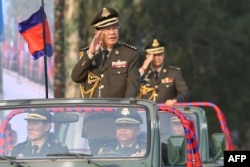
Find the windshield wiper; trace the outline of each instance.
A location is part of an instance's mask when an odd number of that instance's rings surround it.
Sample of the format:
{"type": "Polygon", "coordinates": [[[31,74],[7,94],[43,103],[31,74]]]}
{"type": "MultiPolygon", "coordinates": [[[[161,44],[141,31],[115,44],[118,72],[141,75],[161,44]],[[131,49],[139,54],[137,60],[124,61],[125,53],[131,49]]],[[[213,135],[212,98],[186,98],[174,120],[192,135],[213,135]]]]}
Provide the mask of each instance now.
{"type": "Polygon", "coordinates": [[[10,162],[11,164],[12,165],[16,167],[28,167],[30,166],[24,163],[17,162],[15,157],[7,156],[2,156],[1,155],[0,160],[6,160],[10,162]]]}
{"type": "Polygon", "coordinates": [[[53,153],[51,154],[47,154],[47,156],[61,156],[76,157],[90,157],[94,156],[90,154],[76,153],[53,153]]]}

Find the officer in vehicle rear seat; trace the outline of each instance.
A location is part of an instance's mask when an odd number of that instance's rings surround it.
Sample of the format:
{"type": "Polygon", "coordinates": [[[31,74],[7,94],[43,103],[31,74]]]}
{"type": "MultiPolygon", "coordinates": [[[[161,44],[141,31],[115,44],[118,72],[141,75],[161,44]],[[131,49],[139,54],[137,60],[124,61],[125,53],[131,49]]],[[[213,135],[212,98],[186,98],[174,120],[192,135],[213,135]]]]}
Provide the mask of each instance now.
{"type": "Polygon", "coordinates": [[[51,119],[52,115],[48,112],[44,110],[38,109],[39,110],[31,111],[24,120],[27,120],[27,128],[28,140],[24,142],[18,144],[13,148],[10,155],[18,158],[27,157],[33,157],[46,156],[47,154],[60,153],[65,153],[69,152],[69,151],[66,145],[59,143],[58,140],[50,140],[48,135],[50,131],[51,127],[51,119]]]}
{"type": "Polygon", "coordinates": [[[146,152],[146,141],[141,139],[138,137],[141,131],[140,128],[140,124],[144,123],[141,117],[136,110],[132,110],[127,108],[123,108],[123,109],[115,114],[116,134],[117,142],[105,145],[100,149],[98,154],[101,155],[106,156],[110,155],[119,156],[143,156],[146,152]]]}
{"type": "Polygon", "coordinates": [[[172,116],[170,120],[171,120],[172,135],[180,135],[184,136],[185,134],[183,126],[180,121],[180,120],[177,116],[173,116],[173,118],[172,116]]]}

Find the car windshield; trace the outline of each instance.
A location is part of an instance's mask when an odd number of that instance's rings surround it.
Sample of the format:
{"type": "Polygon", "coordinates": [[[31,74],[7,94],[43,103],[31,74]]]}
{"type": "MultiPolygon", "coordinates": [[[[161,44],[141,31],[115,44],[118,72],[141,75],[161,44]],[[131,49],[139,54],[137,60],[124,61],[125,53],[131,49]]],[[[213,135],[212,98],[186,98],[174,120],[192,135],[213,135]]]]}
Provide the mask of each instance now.
{"type": "Polygon", "coordinates": [[[1,111],[0,140],[0,156],[12,156],[18,158],[46,157],[49,155],[66,155],[70,154],[77,155],[89,155],[94,158],[97,157],[143,157],[147,152],[147,146],[149,124],[147,116],[148,111],[144,108],[139,106],[132,107],[120,106],[107,106],[93,106],[70,107],[54,107],[15,109],[1,111]]]}

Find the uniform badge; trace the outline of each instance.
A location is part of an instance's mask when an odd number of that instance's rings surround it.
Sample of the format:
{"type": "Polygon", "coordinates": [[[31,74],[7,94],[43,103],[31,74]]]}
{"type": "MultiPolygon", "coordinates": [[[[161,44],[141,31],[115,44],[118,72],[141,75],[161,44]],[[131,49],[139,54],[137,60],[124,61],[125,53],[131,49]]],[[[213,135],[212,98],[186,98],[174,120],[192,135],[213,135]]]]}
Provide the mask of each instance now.
{"type": "Polygon", "coordinates": [[[126,68],[127,66],[127,62],[125,61],[121,61],[119,60],[115,62],[112,62],[112,69],[121,68],[126,68]]]}
{"type": "Polygon", "coordinates": [[[165,78],[160,81],[163,83],[172,83],[174,80],[174,78],[165,78]]]}
{"type": "Polygon", "coordinates": [[[130,114],[130,110],[129,112],[128,108],[124,108],[121,112],[121,114],[125,116],[125,115],[129,115],[130,114]]]}
{"type": "Polygon", "coordinates": [[[103,8],[102,15],[102,17],[107,17],[111,14],[110,13],[107,8],[103,8]]]}
{"type": "Polygon", "coordinates": [[[154,39],[152,45],[154,47],[158,47],[160,45],[157,39],[154,39]]]}
{"type": "Polygon", "coordinates": [[[115,52],[116,56],[119,55],[119,51],[117,49],[115,52]]]}

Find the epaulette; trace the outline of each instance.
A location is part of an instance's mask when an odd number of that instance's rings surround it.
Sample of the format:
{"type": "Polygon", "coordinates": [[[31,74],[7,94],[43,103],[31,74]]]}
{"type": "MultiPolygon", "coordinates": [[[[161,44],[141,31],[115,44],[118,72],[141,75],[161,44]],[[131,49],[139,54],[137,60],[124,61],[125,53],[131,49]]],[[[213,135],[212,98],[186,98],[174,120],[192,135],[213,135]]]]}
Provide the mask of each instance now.
{"type": "Polygon", "coordinates": [[[82,48],[81,51],[85,51],[89,49],[89,45],[88,47],[82,48]]]}
{"type": "Polygon", "coordinates": [[[181,68],[179,67],[172,66],[168,66],[169,68],[177,70],[181,70],[181,68]]]}
{"type": "Polygon", "coordinates": [[[121,44],[122,44],[132,49],[137,50],[138,48],[138,47],[130,45],[126,43],[122,42],[121,44]]]}

